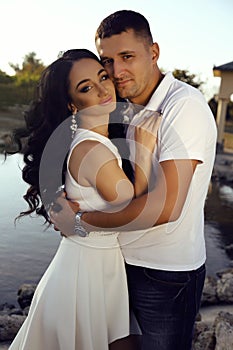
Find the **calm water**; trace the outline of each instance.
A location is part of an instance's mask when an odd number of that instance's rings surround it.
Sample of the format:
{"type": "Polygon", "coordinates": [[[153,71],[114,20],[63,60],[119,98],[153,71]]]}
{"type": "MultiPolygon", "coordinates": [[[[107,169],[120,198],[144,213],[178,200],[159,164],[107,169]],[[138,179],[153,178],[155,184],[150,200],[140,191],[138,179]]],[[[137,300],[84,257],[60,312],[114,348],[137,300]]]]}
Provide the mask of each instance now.
{"type": "MultiPolygon", "coordinates": [[[[59,234],[52,229],[45,230],[42,219],[38,218],[31,218],[27,217],[22,219],[14,227],[14,219],[20,211],[26,209],[26,203],[22,198],[27,186],[21,179],[20,167],[23,165],[21,155],[10,156],[4,164],[2,155],[0,155],[0,196],[1,201],[0,218],[0,303],[9,302],[16,304],[18,287],[23,283],[37,283],[55,253],[60,240],[59,234]]],[[[229,266],[230,259],[225,252],[224,246],[233,242],[233,189],[228,186],[213,186],[212,192],[208,197],[206,209],[206,216],[205,233],[207,245],[207,266],[208,274],[214,274],[218,271],[229,266]]]]}
{"type": "Polygon", "coordinates": [[[21,179],[20,167],[22,167],[22,157],[19,155],[10,156],[3,164],[3,158],[0,154],[0,201],[1,205],[0,214],[0,304],[6,301],[15,303],[16,300],[18,287],[23,283],[37,283],[42,274],[45,270],[56,250],[60,240],[59,234],[51,229],[45,231],[45,227],[41,218],[32,218],[26,217],[17,222],[16,227],[14,224],[14,219],[21,211],[26,209],[27,205],[22,196],[25,193],[27,186],[21,179]]]}

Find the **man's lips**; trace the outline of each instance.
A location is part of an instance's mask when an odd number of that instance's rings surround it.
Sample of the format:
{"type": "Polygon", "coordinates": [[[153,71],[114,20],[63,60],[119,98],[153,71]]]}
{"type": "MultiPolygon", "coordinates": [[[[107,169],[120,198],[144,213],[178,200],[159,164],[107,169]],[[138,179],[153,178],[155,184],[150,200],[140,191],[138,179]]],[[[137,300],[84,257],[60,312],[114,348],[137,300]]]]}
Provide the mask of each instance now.
{"type": "Polygon", "coordinates": [[[124,86],[132,80],[130,79],[124,79],[126,80],[116,81],[115,82],[116,86],[119,87],[123,87],[124,86]]]}

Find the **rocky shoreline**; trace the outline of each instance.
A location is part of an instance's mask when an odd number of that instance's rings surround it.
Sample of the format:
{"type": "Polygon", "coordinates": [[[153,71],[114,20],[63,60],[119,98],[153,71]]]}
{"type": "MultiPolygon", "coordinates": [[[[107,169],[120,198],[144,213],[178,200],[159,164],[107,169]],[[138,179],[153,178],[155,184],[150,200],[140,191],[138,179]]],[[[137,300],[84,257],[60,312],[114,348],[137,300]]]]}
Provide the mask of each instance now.
{"type": "MultiPolygon", "coordinates": [[[[229,268],[229,269],[219,272],[214,276],[206,276],[205,283],[201,303],[201,308],[195,324],[195,329],[193,343],[193,350],[228,350],[233,349],[233,268],[229,268]]],[[[17,333],[20,327],[27,316],[30,305],[36,286],[31,284],[24,284],[19,287],[17,300],[19,307],[7,303],[0,305],[0,350],[7,349],[10,343],[17,333]]]]}

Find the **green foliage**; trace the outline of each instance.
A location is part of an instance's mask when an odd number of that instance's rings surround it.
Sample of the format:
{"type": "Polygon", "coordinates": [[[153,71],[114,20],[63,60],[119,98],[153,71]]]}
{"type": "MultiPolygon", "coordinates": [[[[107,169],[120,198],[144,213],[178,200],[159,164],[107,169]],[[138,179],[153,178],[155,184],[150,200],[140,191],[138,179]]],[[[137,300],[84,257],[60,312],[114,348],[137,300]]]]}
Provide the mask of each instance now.
{"type": "Polygon", "coordinates": [[[22,68],[20,68],[18,64],[16,64],[10,63],[11,68],[13,68],[15,72],[16,84],[19,86],[25,86],[29,85],[31,86],[38,82],[42,72],[45,68],[45,67],[41,61],[41,60],[36,58],[36,54],[35,52],[31,52],[24,57],[24,60],[22,64],[22,68]]]}
{"type": "Polygon", "coordinates": [[[8,75],[4,72],[0,70],[0,84],[9,84],[14,82],[15,81],[15,77],[13,77],[8,75]]]}
{"type": "Polygon", "coordinates": [[[12,77],[1,71],[0,72],[0,109],[3,109],[9,106],[12,106],[17,104],[22,105],[29,104],[33,97],[36,86],[40,78],[42,72],[45,68],[44,64],[42,63],[40,59],[36,58],[36,53],[32,52],[25,56],[22,65],[10,63],[10,65],[14,70],[16,74],[12,77]]]}
{"type": "Polygon", "coordinates": [[[8,106],[14,105],[16,103],[15,100],[15,92],[16,90],[14,85],[12,84],[8,84],[0,83],[0,108],[3,109],[8,106]]]}
{"type": "Polygon", "coordinates": [[[173,76],[174,75],[176,79],[180,80],[200,90],[201,90],[201,85],[202,87],[203,83],[195,74],[191,74],[188,70],[175,69],[173,72],[173,76]]]}

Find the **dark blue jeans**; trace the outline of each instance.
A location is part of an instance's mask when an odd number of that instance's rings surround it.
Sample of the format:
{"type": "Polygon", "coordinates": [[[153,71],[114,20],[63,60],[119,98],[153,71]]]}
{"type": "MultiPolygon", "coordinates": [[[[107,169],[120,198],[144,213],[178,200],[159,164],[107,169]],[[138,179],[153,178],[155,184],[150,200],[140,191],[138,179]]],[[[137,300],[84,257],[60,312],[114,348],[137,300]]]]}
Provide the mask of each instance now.
{"type": "Polygon", "coordinates": [[[130,305],[135,314],[142,331],[142,350],[190,350],[192,346],[192,338],[195,319],[199,308],[205,277],[205,264],[196,270],[178,272],[157,270],[126,264],[130,301],[130,305]]]}

